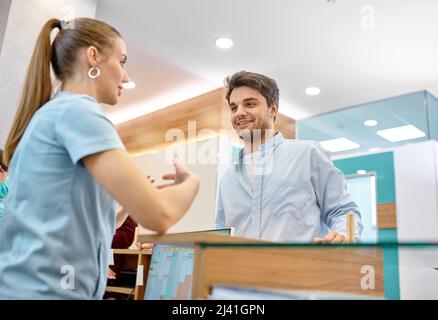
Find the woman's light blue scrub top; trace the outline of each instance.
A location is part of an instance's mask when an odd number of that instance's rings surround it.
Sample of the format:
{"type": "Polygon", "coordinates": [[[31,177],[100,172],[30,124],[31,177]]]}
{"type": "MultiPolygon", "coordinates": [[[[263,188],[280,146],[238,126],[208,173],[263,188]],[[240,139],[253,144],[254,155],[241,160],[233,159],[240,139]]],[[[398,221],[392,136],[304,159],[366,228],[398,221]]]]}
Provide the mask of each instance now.
{"type": "Polygon", "coordinates": [[[114,126],[104,114],[101,105],[89,96],[60,92],[36,112],[26,130],[13,156],[9,169],[9,192],[4,214],[0,226],[0,299],[102,299],[105,289],[111,242],[115,229],[115,202],[110,196],[92,177],[80,161],[85,156],[112,149],[125,149],[114,126]]]}

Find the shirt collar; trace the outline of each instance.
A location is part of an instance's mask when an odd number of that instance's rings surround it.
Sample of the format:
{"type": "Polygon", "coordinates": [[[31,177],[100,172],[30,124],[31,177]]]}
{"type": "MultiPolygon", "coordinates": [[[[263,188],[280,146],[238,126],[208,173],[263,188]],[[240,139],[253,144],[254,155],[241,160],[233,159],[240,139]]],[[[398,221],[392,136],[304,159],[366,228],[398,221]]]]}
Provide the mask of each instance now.
{"type": "MultiPolygon", "coordinates": [[[[259,150],[256,152],[259,153],[261,157],[265,157],[272,149],[272,151],[276,149],[284,140],[284,138],[281,132],[277,132],[273,137],[260,146],[259,150]]],[[[244,148],[243,148],[239,151],[238,164],[236,164],[240,167],[243,163],[244,152],[244,148]]]]}

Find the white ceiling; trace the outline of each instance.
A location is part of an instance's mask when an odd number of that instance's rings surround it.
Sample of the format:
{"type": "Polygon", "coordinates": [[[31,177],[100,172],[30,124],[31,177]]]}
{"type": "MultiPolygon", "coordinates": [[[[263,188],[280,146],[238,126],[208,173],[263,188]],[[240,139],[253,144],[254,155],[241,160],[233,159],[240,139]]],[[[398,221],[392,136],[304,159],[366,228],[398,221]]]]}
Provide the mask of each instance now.
{"type": "Polygon", "coordinates": [[[117,108],[108,109],[109,116],[117,123],[167,106],[222,86],[224,77],[237,71],[246,70],[267,74],[277,80],[280,88],[280,111],[296,119],[300,119],[354,105],[424,89],[438,95],[438,0],[330,0],[123,0],[98,0],[97,18],[112,24],[124,35],[128,48],[127,72],[138,87],[134,90],[125,92],[117,108]],[[213,43],[219,36],[229,36],[234,42],[234,47],[228,50],[217,49],[213,43]],[[303,92],[307,86],[318,86],[322,93],[317,96],[308,96],[303,92]],[[375,24],[371,26],[373,10],[375,24]]]}

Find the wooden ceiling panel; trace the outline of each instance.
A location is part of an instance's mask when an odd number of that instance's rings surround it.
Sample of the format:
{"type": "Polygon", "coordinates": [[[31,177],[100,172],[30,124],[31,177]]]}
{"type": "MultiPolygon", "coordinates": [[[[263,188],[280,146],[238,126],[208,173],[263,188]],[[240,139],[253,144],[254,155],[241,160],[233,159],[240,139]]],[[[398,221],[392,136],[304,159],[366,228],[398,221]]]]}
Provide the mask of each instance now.
{"type": "MultiPolygon", "coordinates": [[[[117,126],[118,132],[128,151],[132,154],[138,155],[158,150],[169,146],[174,143],[174,140],[166,141],[166,133],[171,139],[173,131],[168,131],[174,129],[179,129],[188,143],[189,139],[189,129],[191,130],[190,137],[200,140],[219,134],[221,129],[229,130],[233,130],[230,121],[230,112],[225,97],[225,92],[222,87],[213,91],[137,118],[123,123],[117,126]],[[211,136],[201,136],[197,134],[201,131],[207,129],[212,130],[211,136]],[[196,128],[196,136],[194,133],[194,128],[196,128]]],[[[276,121],[279,129],[286,138],[295,138],[295,121],[292,119],[280,114],[276,121]]],[[[238,139],[237,135],[233,136],[238,139]]]]}

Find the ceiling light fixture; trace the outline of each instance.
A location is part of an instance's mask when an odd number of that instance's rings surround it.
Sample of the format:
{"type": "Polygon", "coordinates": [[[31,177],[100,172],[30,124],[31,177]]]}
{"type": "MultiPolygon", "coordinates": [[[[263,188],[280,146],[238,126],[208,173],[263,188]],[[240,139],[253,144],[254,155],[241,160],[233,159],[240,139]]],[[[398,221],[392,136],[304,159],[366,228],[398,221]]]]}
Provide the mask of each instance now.
{"type": "Polygon", "coordinates": [[[318,142],[322,145],[322,147],[325,149],[331,152],[337,152],[355,149],[360,148],[360,145],[346,138],[342,137],[343,138],[339,138],[328,140],[318,142]]]}
{"type": "Polygon", "coordinates": [[[404,125],[406,126],[402,126],[378,131],[376,133],[383,138],[391,142],[396,142],[414,139],[418,138],[425,137],[425,133],[414,126],[412,125],[404,125]]]}
{"type": "Polygon", "coordinates": [[[320,89],[317,87],[309,87],[305,89],[305,93],[308,95],[318,95],[320,93],[320,89]]]}
{"type": "Polygon", "coordinates": [[[126,83],[121,84],[123,85],[121,86],[125,89],[133,89],[137,86],[136,85],[133,81],[130,81],[126,83]]]}
{"type": "Polygon", "coordinates": [[[379,123],[375,120],[366,120],[364,123],[364,125],[370,127],[375,126],[379,123]]]}
{"type": "Polygon", "coordinates": [[[231,39],[224,37],[220,37],[222,38],[218,38],[215,42],[216,46],[221,49],[228,49],[232,47],[233,45],[233,41],[231,39]]]}

